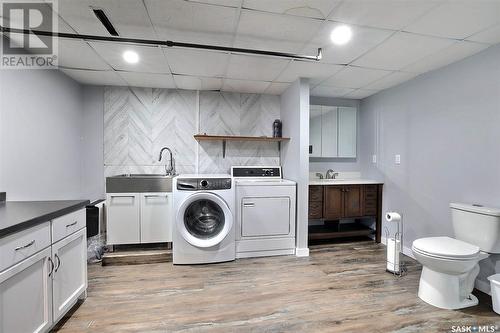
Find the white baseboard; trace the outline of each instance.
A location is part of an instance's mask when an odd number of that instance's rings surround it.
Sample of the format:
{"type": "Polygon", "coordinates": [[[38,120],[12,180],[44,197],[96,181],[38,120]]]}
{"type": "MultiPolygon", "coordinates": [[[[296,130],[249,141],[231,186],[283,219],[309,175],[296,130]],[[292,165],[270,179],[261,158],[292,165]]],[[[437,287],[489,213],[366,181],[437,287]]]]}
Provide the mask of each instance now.
{"type": "Polygon", "coordinates": [[[297,257],[308,257],[309,255],[309,248],[296,248],[296,249],[295,253],[297,257]]]}

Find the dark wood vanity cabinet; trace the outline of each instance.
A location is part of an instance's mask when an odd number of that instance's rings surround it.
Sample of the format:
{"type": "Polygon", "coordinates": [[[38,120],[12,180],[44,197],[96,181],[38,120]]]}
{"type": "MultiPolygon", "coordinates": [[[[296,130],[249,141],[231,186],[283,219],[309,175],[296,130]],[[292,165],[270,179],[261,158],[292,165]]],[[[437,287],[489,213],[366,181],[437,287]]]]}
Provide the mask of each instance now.
{"type": "MultiPolygon", "coordinates": [[[[364,184],[360,185],[309,185],[309,219],[329,221],[337,221],[341,219],[355,219],[369,217],[374,217],[376,221],[376,241],[380,243],[381,210],[382,188],[382,184],[364,184]]],[[[352,232],[347,234],[352,235],[352,232]]]]}
{"type": "Polygon", "coordinates": [[[321,219],[323,215],[323,186],[309,186],[309,218],[314,219],[321,219]]]}

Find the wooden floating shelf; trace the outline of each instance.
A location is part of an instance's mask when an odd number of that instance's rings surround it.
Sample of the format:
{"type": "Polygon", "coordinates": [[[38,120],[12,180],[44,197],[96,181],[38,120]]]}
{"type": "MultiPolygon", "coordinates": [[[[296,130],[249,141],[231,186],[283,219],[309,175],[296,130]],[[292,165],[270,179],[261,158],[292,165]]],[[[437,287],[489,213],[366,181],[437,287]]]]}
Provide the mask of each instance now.
{"type": "Polygon", "coordinates": [[[193,136],[198,142],[203,141],[222,141],[223,157],[225,159],[226,145],[226,141],[242,141],[265,142],[278,142],[278,148],[280,151],[281,143],[282,142],[291,140],[290,138],[284,137],[278,137],[256,136],[243,136],[221,135],[212,135],[198,134],[193,136]]]}
{"type": "Polygon", "coordinates": [[[230,136],[210,135],[198,134],[193,137],[198,141],[259,141],[276,142],[289,141],[291,138],[278,137],[256,136],[230,136]]]}

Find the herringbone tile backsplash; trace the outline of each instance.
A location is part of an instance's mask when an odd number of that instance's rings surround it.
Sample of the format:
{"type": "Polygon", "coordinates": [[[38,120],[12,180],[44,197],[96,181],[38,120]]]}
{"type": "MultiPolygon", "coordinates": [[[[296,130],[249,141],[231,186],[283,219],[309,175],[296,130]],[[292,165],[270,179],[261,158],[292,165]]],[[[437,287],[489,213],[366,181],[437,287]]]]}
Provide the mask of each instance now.
{"type": "Polygon", "coordinates": [[[279,165],[279,153],[276,144],[248,142],[227,142],[226,158],[222,158],[221,142],[203,142],[199,144],[192,136],[197,133],[243,135],[272,135],[272,122],[280,117],[280,97],[272,95],[246,94],[218,92],[199,92],[186,90],[118,87],[106,87],[104,93],[104,152],[105,176],[127,173],[162,173],[164,162],[158,162],[158,156],[161,148],[165,146],[170,147],[175,154],[177,173],[227,173],[232,165],[279,165]]]}

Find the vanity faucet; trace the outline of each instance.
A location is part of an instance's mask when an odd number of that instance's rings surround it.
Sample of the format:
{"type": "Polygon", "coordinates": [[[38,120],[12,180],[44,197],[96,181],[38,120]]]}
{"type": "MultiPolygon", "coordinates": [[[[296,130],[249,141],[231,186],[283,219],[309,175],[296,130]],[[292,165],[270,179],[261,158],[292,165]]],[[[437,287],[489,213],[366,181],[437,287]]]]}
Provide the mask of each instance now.
{"type": "Polygon", "coordinates": [[[329,169],[326,172],[325,176],[327,176],[324,178],[329,179],[336,179],[336,178],[339,174],[340,173],[333,171],[335,170],[329,169]]]}
{"type": "Polygon", "coordinates": [[[168,166],[166,163],[165,166],[165,175],[170,176],[175,176],[175,162],[171,149],[167,147],[163,147],[160,152],[159,158],[158,162],[159,160],[161,163],[162,158],[162,154],[166,149],[169,153],[170,158],[169,161],[168,166]]]}
{"type": "Polygon", "coordinates": [[[316,173],[316,176],[319,177],[320,181],[322,179],[324,179],[324,177],[322,173],[316,173]]]}

